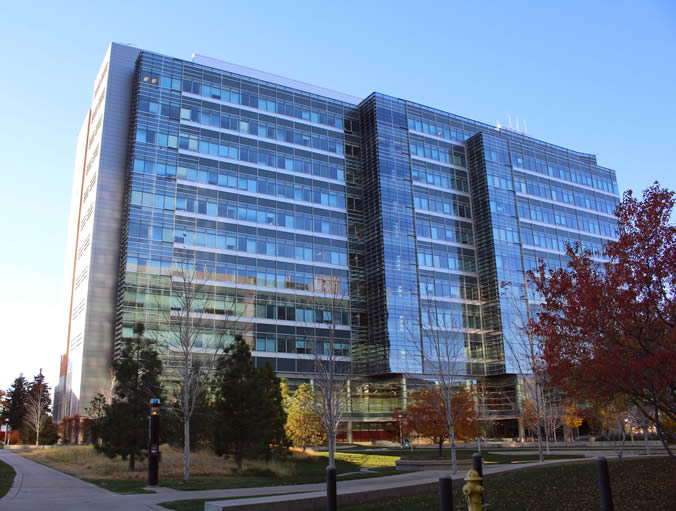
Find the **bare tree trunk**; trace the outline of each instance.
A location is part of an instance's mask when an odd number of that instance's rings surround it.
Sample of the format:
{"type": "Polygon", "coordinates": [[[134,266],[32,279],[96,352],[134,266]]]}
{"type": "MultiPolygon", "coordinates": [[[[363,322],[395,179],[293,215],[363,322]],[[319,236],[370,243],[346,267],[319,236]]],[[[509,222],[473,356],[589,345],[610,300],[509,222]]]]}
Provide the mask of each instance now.
{"type": "Polygon", "coordinates": [[[643,433],[644,438],[645,448],[646,455],[650,455],[649,441],[648,437],[648,433],[645,414],[641,413],[641,422],[643,433]]]}
{"type": "Polygon", "coordinates": [[[621,423],[620,417],[617,413],[615,416],[617,428],[621,438],[618,451],[618,460],[622,461],[623,454],[623,450],[626,438],[626,434],[624,424],[621,423]]]}
{"type": "Polygon", "coordinates": [[[129,456],[129,460],[128,467],[129,471],[133,472],[135,469],[135,456],[136,455],[132,454],[129,456]]]}
{"type": "Polygon", "coordinates": [[[539,463],[542,463],[544,460],[542,447],[541,422],[539,411],[538,409],[536,412],[536,423],[537,435],[538,447],[539,463]]]}
{"type": "Polygon", "coordinates": [[[455,438],[454,427],[453,424],[450,428],[450,440],[452,468],[452,474],[456,474],[456,453],[455,438]]]}
{"type": "Polygon", "coordinates": [[[331,431],[328,437],[329,460],[329,466],[335,468],[335,456],[336,436],[335,431],[331,431]]]}
{"type": "Polygon", "coordinates": [[[189,482],[190,460],[190,424],[189,419],[184,420],[184,457],[183,478],[185,483],[189,482]]]}
{"type": "Polygon", "coordinates": [[[673,458],[673,454],[670,449],[667,443],[659,423],[659,411],[656,405],[655,407],[655,421],[656,431],[658,436],[668,455],[673,458]]]}

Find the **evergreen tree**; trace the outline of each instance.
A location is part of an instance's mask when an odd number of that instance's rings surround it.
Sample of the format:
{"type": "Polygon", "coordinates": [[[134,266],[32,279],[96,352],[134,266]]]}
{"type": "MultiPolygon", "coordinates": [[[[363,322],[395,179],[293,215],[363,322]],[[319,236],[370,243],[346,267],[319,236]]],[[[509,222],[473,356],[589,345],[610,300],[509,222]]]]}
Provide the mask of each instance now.
{"type": "MultiPolygon", "coordinates": [[[[129,470],[134,471],[136,459],[143,459],[146,455],[148,436],[148,420],[149,400],[155,398],[162,398],[162,390],[159,379],[162,368],[162,364],[152,342],[144,337],[145,328],[141,322],[134,327],[134,337],[124,339],[120,356],[113,364],[115,383],[111,403],[104,406],[104,416],[98,420],[95,428],[101,442],[95,447],[111,458],[119,455],[124,460],[129,460],[129,470]]],[[[92,408],[99,406],[95,399],[92,403],[92,408]]]]}
{"type": "Polygon", "coordinates": [[[296,391],[293,396],[288,412],[288,416],[285,427],[286,434],[295,447],[302,447],[304,452],[306,447],[311,446],[324,445],[327,440],[326,434],[322,425],[320,418],[313,410],[313,404],[316,397],[310,385],[306,384],[302,384],[296,391]]]}
{"type": "Polygon", "coordinates": [[[287,447],[287,442],[285,433],[286,413],[283,406],[282,386],[279,379],[270,365],[266,364],[262,369],[258,370],[256,377],[258,381],[261,393],[260,408],[260,413],[262,417],[261,425],[260,440],[264,455],[268,459],[273,451],[280,452],[287,447]]]}
{"type": "Polygon", "coordinates": [[[25,413],[26,400],[28,392],[28,383],[22,373],[13,382],[7,394],[7,399],[8,403],[6,408],[5,417],[9,419],[9,424],[12,430],[19,430],[23,424],[25,413]]]}
{"type": "Polygon", "coordinates": [[[52,445],[57,443],[58,439],[58,432],[56,426],[53,421],[51,416],[47,416],[45,420],[40,429],[39,441],[41,445],[52,445]]]}
{"type": "Polygon", "coordinates": [[[217,455],[230,454],[234,456],[237,467],[241,472],[243,458],[257,454],[260,450],[262,430],[261,423],[263,418],[260,407],[261,385],[253,366],[250,350],[241,335],[237,335],[233,343],[218,360],[215,378],[215,407],[217,419],[214,429],[214,447],[217,455]]]}
{"type": "Polygon", "coordinates": [[[86,410],[86,414],[91,421],[90,424],[90,440],[92,444],[97,445],[100,437],[100,430],[106,415],[106,411],[107,403],[104,395],[99,392],[90,403],[90,405],[86,410]]]}

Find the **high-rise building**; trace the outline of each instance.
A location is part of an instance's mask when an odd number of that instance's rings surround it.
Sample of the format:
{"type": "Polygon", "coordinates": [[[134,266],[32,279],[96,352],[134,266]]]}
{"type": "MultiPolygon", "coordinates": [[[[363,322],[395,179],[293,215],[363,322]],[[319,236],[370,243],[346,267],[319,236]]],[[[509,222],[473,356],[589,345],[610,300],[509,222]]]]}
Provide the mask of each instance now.
{"type": "MultiPolygon", "coordinates": [[[[110,390],[110,366],[120,343],[140,321],[160,345],[171,344],[170,311],[177,306],[176,290],[183,278],[178,270],[187,264],[207,290],[200,307],[200,345],[204,354],[241,332],[251,347],[257,367],[269,364],[293,386],[312,378],[315,353],[323,354],[332,341],[345,373],[350,375],[349,439],[381,438],[391,433],[391,409],[405,406],[411,383],[431,378],[430,337],[440,331],[452,336],[460,351],[443,362],[468,380],[487,379],[507,392],[518,393],[520,323],[539,306],[529,289],[524,274],[541,258],[554,267],[565,263],[565,244],[577,242],[593,251],[615,236],[618,190],[614,171],[598,166],[595,157],[542,142],[515,130],[495,127],[377,92],[363,99],[201,56],[186,61],[112,43],[95,81],[92,104],[78,139],[69,238],[72,284],[67,342],[58,394],[58,419],[83,412],[96,393],[110,390]]],[[[514,425],[515,402],[495,411],[508,434],[514,425]]]]}

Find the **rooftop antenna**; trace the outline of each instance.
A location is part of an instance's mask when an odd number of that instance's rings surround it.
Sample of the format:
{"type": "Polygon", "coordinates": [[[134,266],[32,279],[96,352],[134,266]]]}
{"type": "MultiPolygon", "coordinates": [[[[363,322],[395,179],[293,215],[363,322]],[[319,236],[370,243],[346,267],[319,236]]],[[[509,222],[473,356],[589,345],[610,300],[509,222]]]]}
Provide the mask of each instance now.
{"type": "Polygon", "coordinates": [[[508,114],[509,124],[509,128],[512,129],[512,125],[511,114],[508,114]]]}
{"type": "Polygon", "coordinates": [[[516,130],[517,132],[520,131],[519,128],[519,119],[517,115],[516,120],[516,130]]]}
{"type": "Polygon", "coordinates": [[[524,119],[523,123],[524,125],[524,134],[527,134],[528,133],[527,130],[526,120],[524,119]]]}

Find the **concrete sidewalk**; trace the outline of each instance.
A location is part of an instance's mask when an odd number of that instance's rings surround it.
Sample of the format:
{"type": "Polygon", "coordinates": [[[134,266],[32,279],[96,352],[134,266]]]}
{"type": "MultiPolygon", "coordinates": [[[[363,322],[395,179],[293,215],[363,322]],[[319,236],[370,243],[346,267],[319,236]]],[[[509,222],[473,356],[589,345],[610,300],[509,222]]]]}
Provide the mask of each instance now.
{"type": "MultiPolygon", "coordinates": [[[[0,500],[0,510],[5,511],[106,511],[141,510],[153,509],[166,511],[158,503],[179,500],[213,498],[252,497],[309,492],[320,492],[325,490],[325,483],[320,483],[253,488],[245,488],[221,490],[183,491],[160,487],[154,489],[157,493],[149,494],[120,495],[34,462],[8,451],[0,450],[0,460],[12,466],[16,472],[14,485],[7,495],[0,500]]],[[[439,476],[429,472],[416,472],[385,477],[337,482],[339,491],[360,489],[370,491],[382,487],[397,488],[403,486],[432,482],[439,476]]]]}
{"type": "MultiPolygon", "coordinates": [[[[320,493],[325,491],[325,483],[220,490],[182,491],[160,487],[152,494],[120,495],[34,462],[8,451],[0,450],[0,460],[12,466],[17,471],[13,487],[5,497],[0,500],[0,510],[5,511],[110,511],[145,510],[167,511],[158,503],[179,500],[243,497],[252,498],[232,501],[229,505],[250,503],[254,500],[264,501],[268,508],[275,508],[274,498],[265,496],[295,493],[320,493]]],[[[433,490],[441,475],[448,475],[447,471],[405,472],[397,475],[337,482],[338,494],[370,494],[379,496],[398,495],[405,491],[410,494],[433,490]]],[[[484,475],[535,466],[536,462],[505,465],[484,465],[484,475]]],[[[573,462],[578,460],[551,460],[544,464],[573,462]]],[[[463,479],[467,471],[461,470],[452,479],[463,479]]]]}

